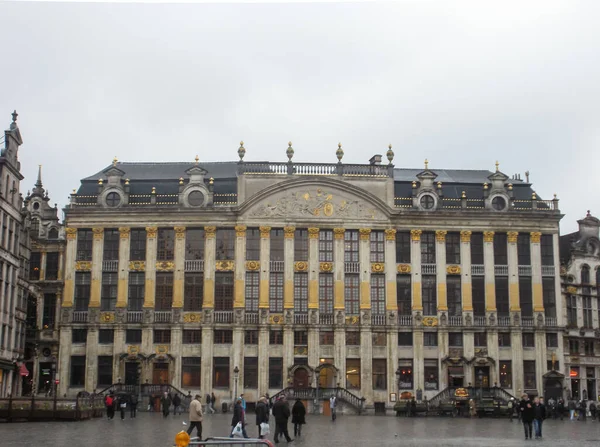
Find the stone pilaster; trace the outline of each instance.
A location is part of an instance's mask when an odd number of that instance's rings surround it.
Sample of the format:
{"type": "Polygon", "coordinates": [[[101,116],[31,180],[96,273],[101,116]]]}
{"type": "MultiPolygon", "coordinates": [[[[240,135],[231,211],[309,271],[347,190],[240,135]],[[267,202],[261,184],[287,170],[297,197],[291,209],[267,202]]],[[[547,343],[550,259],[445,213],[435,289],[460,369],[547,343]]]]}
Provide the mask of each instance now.
{"type": "MultiPolygon", "coordinates": [[[[523,353],[522,342],[522,333],[520,329],[513,329],[511,332],[512,373],[513,379],[513,390],[516,394],[518,396],[523,393],[524,387],[523,353]]],[[[543,346],[545,347],[545,341],[543,346]]]]}
{"type": "Polygon", "coordinates": [[[493,244],[494,238],[494,232],[490,231],[483,232],[484,250],[484,271],[486,312],[496,312],[495,274],[494,248],[493,244]]]}
{"type": "MultiPolygon", "coordinates": [[[[552,237],[554,266],[555,270],[554,281],[555,279],[555,297],[556,305],[557,323],[559,327],[566,326],[566,305],[561,290],[560,264],[559,243],[559,234],[555,233],[552,237]]],[[[560,343],[560,339],[563,337],[559,333],[559,348],[558,352],[562,352],[562,344],[560,343]]]]}
{"type": "Polygon", "coordinates": [[[413,312],[423,312],[421,283],[421,251],[420,242],[422,230],[411,230],[411,271],[412,293],[412,308],[413,312]]]}
{"type": "Polygon", "coordinates": [[[57,279],[60,281],[64,281],[65,257],[65,247],[61,245],[59,248],[59,262],[57,279]]]}
{"type": "Polygon", "coordinates": [[[518,262],[517,244],[518,232],[507,232],[508,246],[508,268],[509,294],[510,312],[520,312],[519,287],[518,262]]]}
{"type": "MultiPolygon", "coordinates": [[[[543,389],[543,375],[546,370],[547,360],[546,338],[546,334],[544,330],[540,328],[535,330],[535,344],[536,348],[535,350],[536,372],[536,385],[538,390],[542,395],[543,389]]],[[[592,393],[590,391],[590,396],[592,393]]]]}
{"type": "MultiPolygon", "coordinates": [[[[487,337],[487,344],[488,356],[494,359],[499,359],[498,332],[497,328],[492,326],[488,328],[486,333],[487,337]]],[[[492,385],[496,383],[500,384],[499,372],[498,367],[499,365],[498,360],[490,366],[490,384],[492,385]]]]}
{"type": "Polygon", "coordinates": [[[128,300],[128,283],[129,271],[128,267],[130,248],[130,227],[119,227],[120,237],[119,249],[118,272],[118,278],[117,299],[116,308],[126,308],[128,300]]]}
{"type": "MultiPolygon", "coordinates": [[[[118,355],[127,352],[127,347],[125,341],[125,328],[121,325],[117,325],[114,330],[114,339],[113,350],[114,354],[113,367],[113,382],[115,382],[115,378],[119,376],[119,363],[118,355]]],[[[142,371],[141,383],[145,383],[146,378],[150,381],[152,377],[144,377],[145,372],[147,375],[147,371],[142,371]]],[[[144,362],[139,363],[143,366],[148,365],[144,362]]]]}
{"type": "Polygon", "coordinates": [[[308,292],[308,309],[318,309],[319,307],[318,293],[319,269],[319,253],[318,249],[319,235],[319,228],[308,228],[309,240],[309,252],[308,279],[309,283],[308,292]]]}
{"type": "MultiPolygon", "coordinates": [[[[292,326],[286,324],[283,329],[283,374],[282,381],[283,389],[289,385],[288,380],[289,379],[288,372],[288,368],[293,365],[294,361],[294,332],[292,326]]],[[[309,339],[309,350],[314,350],[313,346],[311,345],[309,339]]]]}
{"type": "Polygon", "coordinates": [[[173,325],[171,328],[171,342],[169,350],[174,357],[173,366],[173,373],[171,379],[172,385],[181,390],[182,362],[182,343],[183,345],[182,329],[181,325],[173,325]]]}
{"type": "MultiPolygon", "coordinates": [[[[371,228],[362,228],[358,230],[360,235],[359,246],[360,274],[360,309],[371,309],[370,290],[371,267],[370,258],[370,238],[371,228]]],[[[364,366],[361,361],[361,375],[364,370],[364,366]]],[[[365,357],[362,358],[366,361],[365,357]]]]}
{"type": "Polygon", "coordinates": [[[334,228],[334,285],[334,310],[345,310],[344,289],[344,282],[345,274],[344,265],[345,267],[344,258],[344,242],[345,228],[334,228]]]}
{"type": "Polygon", "coordinates": [[[146,227],[146,234],[147,238],[146,245],[145,280],[144,303],[143,308],[154,308],[155,304],[155,293],[156,271],[157,247],[157,235],[158,227],[146,227]]]}
{"type": "Polygon", "coordinates": [[[234,370],[236,366],[239,368],[238,385],[238,394],[242,393],[244,388],[244,366],[243,362],[244,358],[244,328],[236,325],[233,329],[232,340],[230,370],[230,376],[234,381],[234,370]]]}
{"type": "MultiPolygon", "coordinates": [[[[463,331],[463,353],[464,357],[468,359],[472,359],[475,355],[474,346],[474,334],[472,330],[468,329],[463,331]]],[[[474,371],[473,365],[466,365],[465,363],[464,367],[465,377],[465,382],[475,384],[474,371]]]]}
{"type": "Polygon", "coordinates": [[[389,393],[393,392],[397,393],[397,381],[396,370],[398,367],[398,331],[388,331],[387,335],[386,356],[387,360],[386,364],[387,372],[387,389],[389,393]]]}
{"type": "MultiPolygon", "coordinates": [[[[295,227],[287,226],[284,229],[284,309],[294,309],[294,243],[295,227]]],[[[284,371],[288,372],[284,364],[284,371]]]]}
{"type": "MultiPolygon", "coordinates": [[[[204,279],[204,286],[203,309],[213,309],[215,304],[214,295],[214,285],[216,258],[216,226],[204,226],[205,244],[204,279]]],[[[212,330],[211,332],[210,338],[212,341],[212,330]]],[[[204,349],[202,358],[204,359],[204,349]]],[[[211,382],[212,384],[212,374],[211,377],[211,382]]],[[[203,340],[203,347],[204,345],[204,338],[203,340]]],[[[203,387],[202,389],[207,389],[203,387]]]]}
{"type": "Polygon", "coordinates": [[[46,268],[47,257],[47,253],[44,249],[40,254],[40,273],[39,278],[40,282],[45,280],[46,268]]]}
{"type": "MultiPolygon", "coordinates": [[[[397,284],[396,277],[397,273],[396,264],[396,249],[395,245],[396,241],[396,229],[385,229],[385,265],[386,287],[386,310],[395,312],[398,310],[397,301],[397,284]]],[[[388,387],[390,390],[394,388],[388,387]]],[[[397,338],[397,332],[396,334],[396,340],[397,338]]]]}
{"type": "Polygon", "coordinates": [[[245,281],[246,271],[245,267],[246,249],[246,233],[247,227],[244,225],[237,225],[235,228],[236,235],[235,254],[234,283],[234,297],[233,308],[245,308],[245,281]]]}
{"type": "Polygon", "coordinates": [[[319,331],[312,324],[308,329],[308,364],[314,368],[319,365],[320,342],[319,337],[319,331]]]}
{"type": "Polygon", "coordinates": [[[533,310],[535,312],[544,312],[542,281],[541,249],[541,232],[532,232],[530,236],[532,280],[533,310]]]}
{"type": "Polygon", "coordinates": [[[346,346],[345,331],[344,327],[336,326],[334,330],[334,362],[335,366],[339,368],[339,372],[340,376],[338,379],[342,387],[346,387],[345,379],[346,369],[346,346]]]}
{"type": "Polygon", "coordinates": [[[413,335],[413,386],[415,391],[418,389],[424,390],[424,348],[423,350],[424,337],[422,328],[415,328],[413,335]]]}
{"type": "Polygon", "coordinates": [[[70,326],[62,326],[60,330],[60,344],[57,373],[60,381],[58,387],[58,395],[62,396],[66,394],[69,387],[70,380],[70,364],[72,331],[70,326]]]}
{"type": "Polygon", "coordinates": [[[372,360],[373,356],[372,341],[372,332],[370,327],[362,327],[361,330],[361,395],[365,400],[367,405],[373,405],[372,371],[372,360]]]}
{"type": "Polygon", "coordinates": [[[265,226],[259,227],[260,233],[260,268],[259,303],[259,308],[264,309],[269,309],[269,291],[270,269],[270,235],[271,227],[265,226]]]}
{"type": "Polygon", "coordinates": [[[91,284],[89,308],[100,307],[101,291],[102,276],[103,244],[104,240],[103,238],[104,228],[92,228],[93,234],[92,257],[91,284]]]}
{"type": "Polygon", "coordinates": [[[473,309],[471,274],[471,247],[470,245],[471,231],[461,231],[460,235],[461,243],[460,247],[461,273],[461,281],[462,307],[464,312],[472,312],[473,309]]]}
{"type": "MultiPolygon", "coordinates": [[[[441,362],[443,359],[448,356],[449,352],[449,342],[448,331],[446,327],[438,327],[438,359],[440,367],[439,382],[439,389],[442,390],[449,386],[448,379],[448,375],[447,364],[441,362]]],[[[415,349],[417,349],[415,344],[415,349]]]]}
{"type": "Polygon", "coordinates": [[[184,294],[185,272],[185,251],[186,231],[186,227],[174,227],[175,236],[174,251],[174,263],[173,286],[173,295],[172,308],[183,308],[184,304],[184,294]]]}
{"type": "MultiPolygon", "coordinates": [[[[205,394],[214,388],[212,382],[213,374],[213,357],[214,337],[213,328],[209,326],[202,326],[202,333],[201,378],[201,391],[205,394]]],[[[205,271],[207,270],[205,265],[205,271]]],[[[233,375],[231,375],[232,379],[233,375]]]]}
{"type": "Polygon", "coordinates": [[[87,331],[86,352],[86,365],[85,388],[86,391],[91,392],[96,388],[97,382],[98,354],[98,333],[97,328],[93,326],[89,326],[87,331]]]}
{"type": "Polygon", "coordinates": [[[438,312],[448,312],[447,297],[446,272],[446,246],[445,244],[447,231],[443,230],[439,230],[435,232],[436,244],[436,272],[438,312]]]}
{"type": "Polygon", "coordinates": [[[264,395],[268,390],[268,378],[269,356],[269,326],[260,326],[259,329],[258,354],[258,389],[259,395],[264,395]]]}

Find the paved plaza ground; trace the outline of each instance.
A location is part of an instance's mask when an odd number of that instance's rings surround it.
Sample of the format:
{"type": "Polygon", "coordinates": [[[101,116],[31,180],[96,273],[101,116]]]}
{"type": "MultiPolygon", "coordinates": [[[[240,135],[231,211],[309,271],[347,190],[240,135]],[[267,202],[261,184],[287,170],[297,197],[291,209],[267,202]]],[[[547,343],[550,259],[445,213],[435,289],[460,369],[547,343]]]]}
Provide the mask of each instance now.
{"type": "MultiPolygon", "coordinates": [[[[472,419],[432,417],[404,418],[373,416],[339,416],[334,424],[327,417],[309,415],[301,437],[292,442],[290,446],[342,446],[346,447],[379,446],[518,446],[536,444],[543,444],[547,446],[600,446],[600,422],[590,420],[586,422],[549,420],[544,423],[544,441],[524,441],[522,425],[516,421],[493,419],[472,419]]],[[[104,419],[76,422],[20,423],[0,423],[0,445],[8,447],[30,447],[34,446],[55,447],[75,446],[80,447],[172,447],[175,433],[185,428],[182,423],[187,417],[170,415],[166,420],[158,413],[139,413],[137,419],[121,421],[118,417],[111,421],[104,419]]],[[[207,415],[203,424],[204,436],[227,436],[230,429],[231,414],[207,415]]],[[[249,436],[256,436],[256,426],[252,424],[248,429],[249,436]]],[[[289,424],[290,435],[293,435],[293,425],[289,424]]],[[[250,421],[254,421],[254,415],[249,415],[250,421]]],[[[280,446],[288,445],[283,441],[280,446]]]]}

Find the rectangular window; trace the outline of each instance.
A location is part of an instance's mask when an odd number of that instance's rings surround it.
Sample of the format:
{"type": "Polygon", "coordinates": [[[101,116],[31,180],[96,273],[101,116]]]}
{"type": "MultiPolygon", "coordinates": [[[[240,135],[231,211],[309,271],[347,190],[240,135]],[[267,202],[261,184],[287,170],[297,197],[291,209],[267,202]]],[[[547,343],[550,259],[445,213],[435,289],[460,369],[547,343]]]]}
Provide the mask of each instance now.
{"type": "Polygon", "coordinates": [[[232,337],[233,333],[232,330],[215,330],[214,333],[214,343],[217,344],[231,344],[232,342],[232,337]]]}
{"type": "Polygon", "coordinates": [[[308,261],[309,242],[308,241],[308,229],[296,229],[294,236],[294,261],[308,261]]]}
{"type": "Polygon", "coordinates": [[[522,346],[525,348],[534,348],[535,346],[535,340],[534,333],[531,333],[525,332],[523,333],[522,334],[522,346]]]}
{"type": "Polygon", "coordinates": [[[333,230],[321,230],[319,233],[319,245],[318,243],[319,251],[319,262],[333,262],[333,230]]]}
{"type": "Polygon", "coordinates": [[[114,330],[112,329],[99,329],[98,334],[98,340],[99,344],[113,344],[114,342],[114,330]]]}
{"type": "Polygon", "coordinates": [[[378,346],[383,347],[387,346],[387,337],[386,333],[382,332],[375,332],[373,333],[372,334],[372,346],[378,346]]]}
{"type": "Polygon", "coordinates": [[[372,385],[374,390],[387,390],[387,372],[386,359],[372,359],[372,385]]]}
{"type": "Polygon", "coordinates": [[[213,362],[213,386],[216,388],[230,388],[230,382],[229,378],[230,374],[229,363],[229,357],[214,357],[213,362]]]}
{"type": "Polygon", "coordinates": [[[270,261],[279,262],[284,262],[284,232],[282,228],[278,229],[271,229],[270,234],[270,261]]]}
{"type": "Polygon", "coordinates": [[[437,301],[436,280],[436,276],[422,276],[422,289],[423,311],[423,315],[428,316],[433,316],[437,315],[437,301]]]}
{"type": "Polygon", "coordinates": [[[75,311],[87,311],[89,303],[90,298],[91,276],[91,272],[75,272],[75,284],[74,299],[75,311]]]}
{"type": "Polygon", "coordinates": [[[423,232],[421,236],[421,264],[436,264],[436,259],[435,234],[432,232],[423,232]]]}
{"type": "Polygon", "coordinates": [[[91,261],[92,259],[93,233],[91,229],[79,229],[77,233],[77,254],[76,261],[91,261]]]}
{"type": "Polygon", "coordinates": [[[120,233],[118,229],[105,229],[104,232],[103,255],[103,260],[107,261],[118,260],[119,258],[119,253],[120,233]]]}
{"type": "Polygon", "coordinates": [[[334,332],[332,331],[320,331],[319,335],[320,341],[320,345],[334,345],[334,332]]]}
{"type": "Polygon", "coordinates": [[[592,298],[589,296],[582,296],[583,319],[583,328],[593,328],[592,323],[593,325],[592,318],[592,298]]]}
{"type": "Polygon", "coordinates": [[[141,344],[142,342],[142,330],[140,329],[127,329],[126,332],[126,343],[129,344],[141,344]]]}
{"type": "Polygon", "coordinates": [[[397,275],[397,297],[398,315],[412,315],[412,293],[411,275],[397,275]]]}
{"type": "Polygon", "coordinates": [[[537,390],[536,375],[536,368],[534,360],[523,360],[524,382],[524,386],[525,390],[537,390]]]}
{"type": "Polygon", "coordinates": [[[584,355],[587,356],[594,356],[594,341],[592,340],[585,340],[584,343],[584,355]]]}
{"type": "Polygon", "coordinates": [[[246,312],[258,312],[259,304],[259,292],[260,276],[260,272],[255,271],[246,272],[245,293],[245,302],[246,312]]]}
{"type": "Polygon", "coordinates": [[[556,300],[555,285],[555,281],[554,277],[543,277],[542,281],[543,304],[544,308],[545,316],[548,317],[556,318],[556,300]]]}
{"type": "Polygon", "coordinates": [[[117,291],[118,273],[111,273],[103,272],[102,275],[101,300],[101,311],[114,311],[116,307],[117,295],[117,291]]]}
{"type": "Polygon", "coordinates": [[[72,343],[75,344],[85,344],[87,341],[87,329],[80,328],[78,329],[72,329],[72,343]]]}
{"type": "Polygon", "coordinates": [[[128,311],[142,311],[143,307],[145,292],[145,272],[129,272],[128,293],[128,311]]]}
{"type": "Polygon", "coordinates": [[[578,327],[577,318],[577,301],[576,296],[568,295],[566,297],[567,321],[567,326],[573,328],[578,327]]]}
{"type": "Polygon", "coordinates": [[[461,276],[447,276],[446,280],[447,290],[447,294],[448,316],[462,316],[462,305],[461,282],[461,276]]]}
{"type": "Polygon", "coordinates": [[[517,247],[518,261],[518,265],[531,265],[531,256],[530,235],[527,233],[520,233],[517,238],[517,247]]]}
{"type": "Polygon", "coordinates": [[[235,256],[235,239],[236,237],[234,229],[218,228],[216,234],[216,260],[234,260],[235,256]]]}
{"type": "Polygon", "coordinates": [[[399,332],[398,335],[398,346],[402,346],[409,347],[413,346],[413,333],[411,332],[399,332]]]}
{"type": "Polygon", "coordinates": [[[269,388],[273,389],[277,388],[278,389],[282,388],[283,382],[283,358],[279,357],[270,357],[269,360],[269,388]]]}
{"type": "Polygon", "coordinates": [[[307,314],[308,309],[308,273],[294,273],[294,309],[295,313],[307,314]]]}
{"type": "Polygon", "coordinates": [[[557,348],[558,346],[558,334],[556,333],[546,333],[546,346],[549,348],[557,348]]]}
{"type": "Polygon", "coordinates": [[[439,346],[438,345],[438,336],[436,332],[424,332],[424,346],[433,347],[439,346]]]}
{"type": "Polygon", "coordinates": [[[569,354],[573,354],[578,355],[580,351],[579,340],[569,339],[568,343],[569,349],[569,354]]]}
{"type": "Polygon", "coordinates": [[[439,386],[439,376],[438,359],[424,359],[424,378],[425,390],[438,390],[439,386]]]}
{"type": "Polygon", "coordinates": [[[57,299],[55,294],[44,294],[43,310],[43,314],[42,325],[44,329],[53,329],[55,325],[56,307],[56,303],[57,299]]]}
{"type": "Polygon", "coordinates": [[[185,249],[185,260],[204,260],[205,235],[203,228],[189,228],[186,230],[185,249]]]}
{"type": "Polygon", "coordinates": [[[228,311],[233,309],[233,272],[215,272],[215,311],[228,311]]]}
{"type": "Polygon", "coordinates": [[[260,232],[259,228],[248,228],[246,232],[246,260],[260,261],[260,232]]]}
{"type": "Polygon", "coordinates": [[[356,331],[347,331],[345,335],[346,341],[346,345],[349,346],[360,346],[360,332],[356,331]]]}
{"type": "Polygon", "coordinates": [[[385,239],[383,231],[372,231],[370,234],[370,261],[374,263],[383,263],[385,260],[385,239]]]}
{"type": "Polygon", "coordinates": [[[483,233],[472,233],[471,238],[470,246],[471,252],[471,263],[474,265],[484,265],[484,250],[483,233]]]}
{"type": "Polygon", "coordinates": [[[474,346],[476,347],[483,348],[487,348],[487,334],[484,332],[475,332],[474,335],[474,346]]]}
{"type": "Polygon", "coordinates": [[[329,273],[321,273],[319,276],[319,312],[322,314],[333,314],[334,287],[333,274],[329,273]]]}
{"type": "Polygon", "coordinates": [[[98,356],[98,360],[97,383],[98,386],[109,386],[113,384],[113,356],[98,356]]]}
{"type": "Polygon", "coordinates": [[[153,332],[153,343],[156,344],[170,344],[171,340],[171,331],[168,329],[154,329],[153,332]]]}
{"type": "Polygon", "coordinates": [[[190,387],[195,388],[200,388],[201,368],[201,357],[182,357],[182,370],[181,383],[182,387],[186,388],[190,387]]]}
{"type": "Polygon", "coordinates": [[[370,289],[370,293],[372,314],[377,315],[384,315],[386,306],[385,276],[381,274],[371,274],[370,289]]]}
{"type": "Polygon", "coordinates": [[[512,369],[511,360],[501,361],[500,360],[499,365],[500,387],[503,388],[512,388],[512,369]]]}
{"type": "Polygon", "coordinates": [[[360,370],[361,366],[360,363],[360,359],[346,359],[346,388],[351,389],[360,389],[361,385],[360,374],[360,370]]]}
{"type": "Polygon", "coordinates": [[[41,261],[41,252],[33,252],[30,254],[29,273],[29,279],[36,281],[40,279],[41,261]]]}
{"type": "Polygon", "coordinates": [[[155,311],[167,311],[171,310],[172,306],[173,296],[173,272],[160,272],[156,274],[156,281],[155,304],[155,311]]]}
{"type": "Polygon", "coordinates": [[[462,347],[463,345],[463,336],[462,332],[449,332],[448,336],[449,340],[449,346],[454,347],[462,347]]]}
{"type": "Polygon", "coordinates": [[[146,259],[146,245],[147,239],[146,230],[142,228],[132,228],[130,231],[130,260],[135,261],[142,261],[146,259]]]}
{"type": "Polygon", "coordinates": [[[243,378],[244,388],[254,389],[258,388],[258,357],[244,357],[244,374],[243,378]]]}
{"type": "Polygon", "coordinates": [[[306,331],[301,330],[299,331],[294,331],[294,345],[297,346],[308,346],[308,332],[306,331]]]}
{"type": "Polygon", "coordinates": [[[184,311],[199,311],[202,309],[203,301],[203,293],[204,277],[203,273],[185,273],[184,280],[184,311]]]}
{"type": "Polygon", "coordinates": [[[157,261],[169,261],[174,259],[174,255],[175,233],[173,228],[159,228],[157,236],[157,261]]]}
{"type": "Polygon", "coordinates": [[[270,330],[269,333],[269,344],[272,345],[282,345],[283,343],[283,332],[280,330],[270,330]]]}
{"type": "Polygon", "coordinates": [[[77,355],[71,356],[70,369],[70,387],[81,387],[85,386],[86,355],[77,355]]]}
{"type": "Polygon", "coordinates": [[[244,336],[244,343],[247,345],[257,345],[258,343],[258,331],[256,330],[246,330],[244,336]]]}
{"type": "Polygon", "coordinates": [[[283,312],[283,308],[284,294],[283,290],[284,288],[284,272],[271,272],[269,278],[269,308],[270,312],[274,312],[278,313],[283,312]]]}
{"type": "Polygon", "coordinates": [[[46,256],[46,262],[45,279],[51,281],[58,279],[59,263],[59,252],[49,252],[46,256]]]}
{"type": "Polygon", "coordinates": [[[508,281],[508,277],[503,277],[495,276],[495,285],[496,301],[498,316],[502,317],[509,316],[509,304],[508,281]]]}
{"type": "Polygon", "coordinates": [[[413,359],[399,359],[399,365],[398,372],[399,370],[398,379],[398,388],[402,390],[403,389],[413,389],[413,359]]]}
{"type": "Polygon", "coordinates": [[[193,344],[200,345],[201,343],[201,337],[202,331],[198,329],[184,329],[182,332],[182,338],[183,344],[193,344]]]}
{"type": "Polygon", "coordinates": [[[460,264],[461,260],[460,253],[460,233],[450,232],[446,236],[446,243],[445,241],[446,249],[446,264],[460,264]]]}
{"type": "Polygon", "coordinates": [[[396,232],[396,262],[400,263],[411,264],[411,243],[410,232],[396,232]]]}
{"type": "Polygon", "coordinates": [[[348,263],[351,262],[359,262],[359,232],[356,230],[346,230],[344,234],[344,262],[348,263]]]}
{"type": "Polygon", "coordinates": [[[475,316],[481,316],[485,317],[485,281],[484,277],[471,277],[472,283],[472,291],[473,311],[475,316]]]}
{"type": "Polygon", "coordinates": [[[494,248],[494,261],[495,265],[508,265],[508,258],[507,249],[508,251],[507,242],[507,233],[496,233],[494,236],[494,240],[493,244],[494,248]]]}
{"type": "Polygon", "coordinates": [[[554,265],[553,237],[553,235],[549,234],[543,234],[541,237],[541,261],[542,265],[548,265],[546,266],[554,265]]]}
{"type": "Polygon", "coordinates": [[[529,276],[519,276],[519,297],[521,312],[521,316],[526,317],[533,317],[532,289],[532,278],[529,276]]]}
{"type": "Polygon", "coordinates": [[[344,278],[345,298],[345,311],[347,315],[358,315],[360,307],[360,286],[359,275],[355,274],[346,274],[344,278]]]}

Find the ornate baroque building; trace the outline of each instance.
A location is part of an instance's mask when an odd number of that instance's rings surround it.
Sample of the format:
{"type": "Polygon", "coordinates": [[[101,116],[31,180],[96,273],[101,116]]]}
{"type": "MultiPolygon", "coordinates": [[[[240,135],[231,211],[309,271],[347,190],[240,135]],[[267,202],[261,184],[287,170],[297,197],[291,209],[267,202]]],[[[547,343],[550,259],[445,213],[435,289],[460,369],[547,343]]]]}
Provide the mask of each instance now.
{"type": "Polygon", "coordinates": [[[551,359],[562,358],[562,304],[559,273],[559,200],[540,200],[529,183],[496,170],[438,170],[394,168],[392,147],[387,152],[388,165],[376,154],[368,164],[345,164],[341,144],[336,152],[338,164],[294,163],[291,142],[287,162],[245,162],[243,143],[238,151],[240,162],[194,163],[117,163],[85,179],[72,195],[66,214],[65,280],[61,314],[59,372],[60,394],[104,388],[112,383],[169,383],[184,390],[214,392],[227,400],[236,388],[251,402],[267,391],[273,394],[285,387],[343,387],[364,398],[368,408],[393,405],[394,394],[410,391],[430,398],[449,386],[499,386],[514,394],[524,390],[542,393],[545,374],[555,366],[551,359]]]}

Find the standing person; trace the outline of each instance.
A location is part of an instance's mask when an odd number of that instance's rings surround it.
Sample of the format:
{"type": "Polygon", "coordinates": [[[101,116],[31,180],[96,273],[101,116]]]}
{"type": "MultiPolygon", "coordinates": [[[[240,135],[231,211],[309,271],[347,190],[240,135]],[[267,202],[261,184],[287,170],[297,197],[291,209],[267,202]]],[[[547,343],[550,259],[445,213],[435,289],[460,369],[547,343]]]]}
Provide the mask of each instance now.
{"type": "Polygon", "coordinates": [[[269,420],[269,408],[267,399],[263,395],[259,400],[256,406],[255,412],[256,416],[256,424],[258,428],[258,439],[264,439],[261,428],[261,424],[264,423],[268,424],[269,420]]]}
{"type": "Polygon", "coordinates": [[[510,422],[512,422],[514,414],[514,398],[511,397],[507,405],[508,409],[509,417],[510,422]]]}
{"type": "Polygon", "coordinates": [[[330,402],[330,406],[332,421],[335,421],[337,417],[336,413],[337,407],[337,399],[335,395],[333,396],[331,396],[329,402],[330,402]]]}
{"type": "Polygon", "coordinates": [[[232,431],[229,438],[234,438],[233,431],[238,423],[241,423],[243,438],[249,438],[246,432],[245,412],[242,406],[241,398],[237,398],[234,407],[233,411],[233,415],[231,424],[232,428],[232,431]]]}
{"type": "Polygon", "coordinates": [[[242,392],[239,397],[240,401],[241,399],[241,404],[244,411],[245,413],[246,409],[246,402],[243,396],[245,395],[242,392]]]}
{"type": "Polygon", "coordinates": [[[114,405],[113,407],[114,401],[114,399],[111,393],[105,397],[105,405],[106,409],[107,419],[111,420],[114,416],[114,405]]]}
{"type": "Polygon", "coordinates": [[[189,411],[189,408],[192,400],[191,391],[188,391],[188,394],[184,397],[183,402],[186,411],[189,411]]]}
{"type": "Polygon", "coordinates": [[[557,412],[560,419],[562,421],[564,417],[565,406],[564,401],[561,397],[558,401],[557,406],[557,412]]]}
{"type": "Polygon", "coordinates": [[[594,420],[596,419],[597,407],[595,401],[591,401],[589,405],[589,407],[592,419],[594,420]]]}
{"type": "Polygon", "coordinates": [[[214,393],[213,391],[211,394],[211,403],[210,401],[212,413],[214,413],[216,412],[215,405],[216,401],[216,397],[214,393]]]}
{"type": "Polygon", "coordinates": [[[207,392],[205,398],[206,408],[206,412],[208,415],[208,412],[212,410],[211,407],[211,395],[208,393],[207,392]]]}
{"type": "Polygon", "coordinates": [[[534,409],[528,395],[524,393],[520,402],[519,407],[520,412],[525,434],[525,440],[532,439],[532,423],[534,419],[535,414],[534,409]]]}
{"type": "Polygon", "coordinates": [[[281,396],[273,406],[272,413],[275,419],[276,423],[276,428],[274,436],[274,442],[277,443],[279,442],[279,435],[284,436],[287,442],[291,442],[293,439],[289,435],[287,426],[290,415],[290,409],[285,397],[281,396]]]}
{"type": "Polygon", "coordinates": [[[198,393],[190,403],[189,410],[189,419],[190,425],[187,431],[188,436],[192,433],[194,428],[196,428],[199,440],[203,439],[202,438],[202,422],[203,418],[202,405],[200,401],[201,397],[198,393]]]}
{"type": "Polygon", "coordinates": [[[572,399],[568,401],[568,408],[570,415],[570,420],[573,421],[574,419],[575,412],[576,406],[575,402],[572,399]]]}
{"type": "Polygon", "coordinates": [[[469,411],[470,417],[475,417],[477,416],[477,412],[476,405],[473,399],[470,399],[469,402],[469,411]]]}
{"type": "Polygon", "coordinates": [[[169,397],[168,393],[165,391],[162,398],[161,397],[161,402],[163,417],[168,417],[171,403],[171,399],[169,397]]]}
{"type": "Polygon", "coordinates": [[[118,407],[120,411],[120,415],[122,421],[123,420],[125,419],[125,413],[127,405],[126,397],[123,395],[121,395],[118,400],[118,407]]]}
{"type": "Polygon", "coordinates": [[[534,400],[534,418],[533,423],[535,431],[535,439],[542,439],[542,423],[546,416],[546,409],[542,398],[537,398],[537,396],[534,400]]]}
{"type": "Polygon", "coordinates": [[[138,399],[136,395],[132,395],[130,405],[130,418],[136,418],[136,412],[138,403],[138,399]]]}
{"type": "Polygon", "coordinates": [[[413,396],[410,402],[410,413],[411,417],[415,417],[416,415],[416,400],[413,396]]]}
{"type": "Polygon", "coordinates": [[[178,393],[176,393],[173,398],[172,403],[173,401],[174,413],[175,417],[177,414],[178,409],[179,409],[179,413],[182,414],[182,411],[180,407],[181,403],[181,399],[178,393]]]}
{"type": "Polygon", "coordinates": [[[152,395],[149,396],[148,405],[148,410],[149,412],[153,412],[154,410],[154,396],[152,395]]]}
{"type": "Polygon", "coordinates": [[[301,436],[302,424],[303,426],[306,422],[305,418],[306,414],[306,409],[304,405],[298,397],[295,403],[292,408],[292,422],[294,425],[294,432],[295,436],[301,436]]]}

